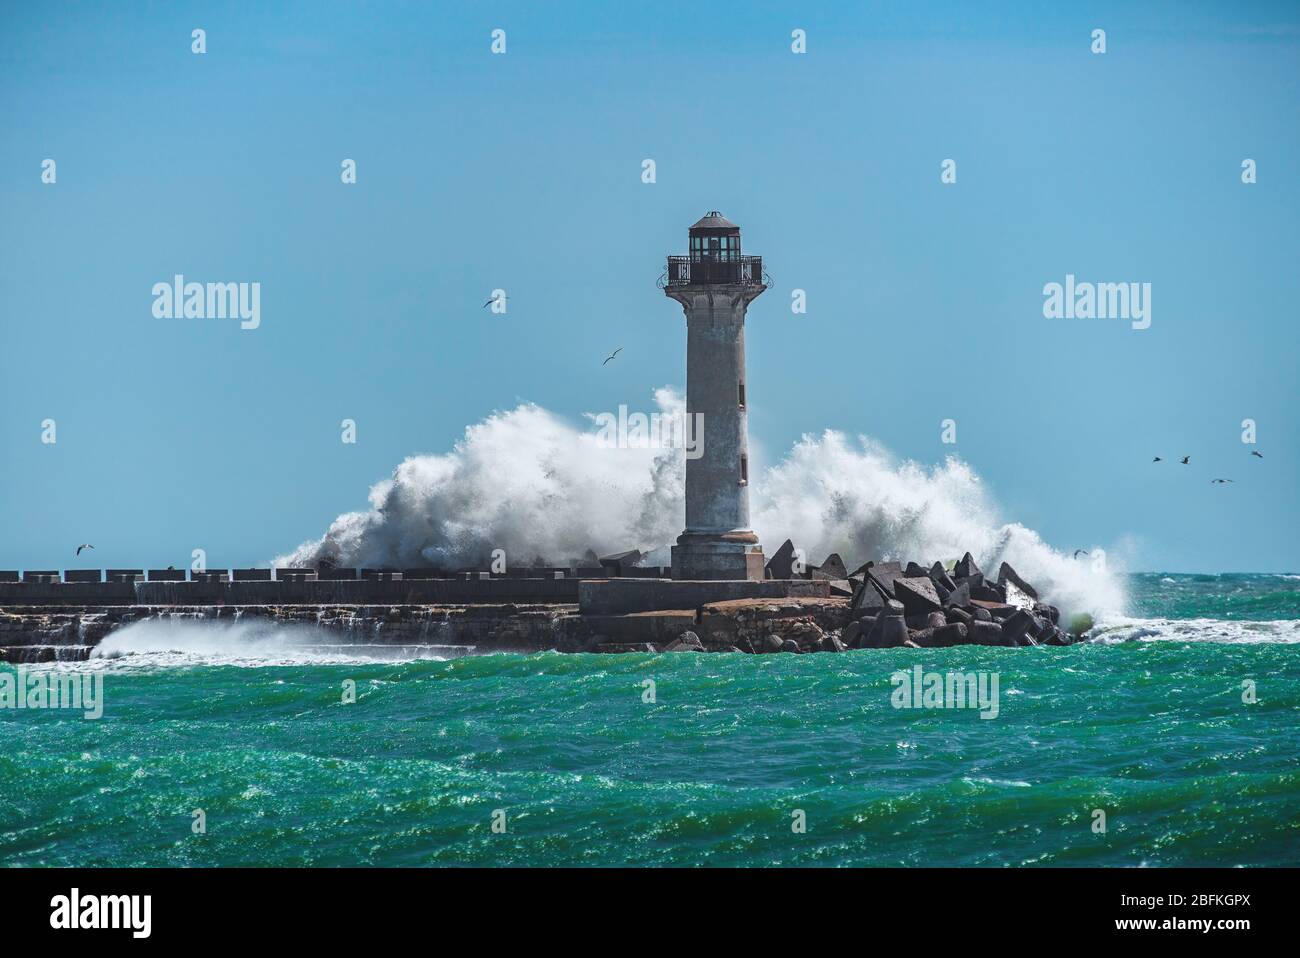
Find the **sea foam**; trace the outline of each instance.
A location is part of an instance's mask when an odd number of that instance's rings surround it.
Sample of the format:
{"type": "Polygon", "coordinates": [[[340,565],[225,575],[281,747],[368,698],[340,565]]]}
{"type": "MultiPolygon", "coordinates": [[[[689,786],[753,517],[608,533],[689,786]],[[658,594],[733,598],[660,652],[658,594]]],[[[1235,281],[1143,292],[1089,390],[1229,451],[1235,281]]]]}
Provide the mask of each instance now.
{"type": "MultiPolygon", "coordinates": [[[[535,404],[525,403],[472,424],[449,452],[411,456],[369,491],[370,509],[339,515],[322,536],[274,559],[276,565],[314,565],[325,559],[340,567],[486,566],[494,550],[503,549],[509,564],[566,564],[590,548],[601,554],[635,547],[650,553],[650,564],[668,564],[668,547],[684,525],[684,451],[679,448],[603,448],[598,441],[593,414],[584,430],[535,404]]],[[[1048,546],[1034,530],[1005,520],[972,466],[953,454],[934,466],[899,459],[873,439],[829,430],[805,437],[751,485],[752,523],[769,553],[789,537],[812,564],[837,551],[851,567],[869,559],[953,560],[969,550],[988,574],[1005,560],[1064,612],[1121,613],[1126,598],[1117,571],[1074,559],[1048,546]]],[[[656,391],[655,404],[663,415],[682,415],[685,401],[667,386],[656,391]]]]}
{"type": "Polygon", "coordinates": [[[133,669],[189,667],[223,665],[246,667],[343,664],[384,661],[439,660],[460,657],[469,647],[426,644],[357,643],[324,628],[279,623],[259,618],[227,622],[182,617],[166,616],[134,622],[110,634],[93,650],[87,663],[69,664],[68,668],[133,669]]]}

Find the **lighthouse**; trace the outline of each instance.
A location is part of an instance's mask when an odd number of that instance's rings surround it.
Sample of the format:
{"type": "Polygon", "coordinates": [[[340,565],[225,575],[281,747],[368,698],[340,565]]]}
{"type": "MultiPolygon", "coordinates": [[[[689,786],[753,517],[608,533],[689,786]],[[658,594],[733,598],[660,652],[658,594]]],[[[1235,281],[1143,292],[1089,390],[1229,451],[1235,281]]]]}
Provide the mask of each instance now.
{"type": "Polygon", "coordinates": [[[757,537],[750,528],[748,489],[750,467],[748,455],[744,323],[748,305],[767,288],[760,257],[742,254],[740,228],[714,210],[689,227],[689,253],[669,256],[661,284],[667,296],[682,305],[687,327],[687,416],[702,425],[702,455],[687,459],[685,485],[686,527],[671,550],[672,578],[684,580],[764,579],[764,557],[757,537]]]}

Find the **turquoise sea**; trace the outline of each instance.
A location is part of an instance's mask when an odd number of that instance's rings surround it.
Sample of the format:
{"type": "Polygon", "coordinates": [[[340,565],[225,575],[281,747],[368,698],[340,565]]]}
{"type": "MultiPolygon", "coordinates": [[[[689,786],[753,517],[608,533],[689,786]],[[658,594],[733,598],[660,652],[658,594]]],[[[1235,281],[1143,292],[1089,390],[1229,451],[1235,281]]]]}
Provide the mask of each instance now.
{"type": "Polygon", "coordinates": [[[161,648],[43,668],[103,673],[106,706],[98,722],[70,712],[0,710],[0,861],[7,865],[682,865],[1300,865],[1300,576],[1143,574],[1129,578],[1130,617],[1101,623],[1088,643],[1066,648],[861,651],[836,655],[500,655],[394,662],[301,656],[260,646],[177,653],[161,648]],[[919,665],[926,671],[985,671],[999,677],[999,715],[983,720],[975,709],[894,709],[890,674],[919,665]],[[342,703],[345,681],[356,681],[356,703],[342,703]],[[195,812],[202,809],[207,831],[194,833],[195,812]],[[493,832],[495,810],[503,810],[504,832],[493,832]],[[1094,830],[1097,809],[1105,812],[1105,833],[1094,830]]]}

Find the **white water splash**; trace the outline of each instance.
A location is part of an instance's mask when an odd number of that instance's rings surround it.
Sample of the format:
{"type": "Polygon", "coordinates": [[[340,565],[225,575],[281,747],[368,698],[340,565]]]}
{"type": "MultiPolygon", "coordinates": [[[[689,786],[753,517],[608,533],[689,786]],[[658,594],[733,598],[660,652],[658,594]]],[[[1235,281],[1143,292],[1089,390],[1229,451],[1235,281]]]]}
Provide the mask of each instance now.
{"type": "MultiPolygon", "coordinates": [[[[509,564],[565,564],[590,548],[602,552],[666,543],[682,529],[684,458],[682,449],[606,448],[598,444],[595,430],[583,432],[535,404],[524,404],[510,411],[497,413],[466,429],[465,437],[447,454],[409,456],[393,474],[370,489],[370,510],[339,515],[323,537],[274,560],[277,565],[314,565],[323,558],[345,567],[486,566],[494,549],[503,549],[509,564]]],[[[669,389],[656,392],[657,407],[666,414],[684,412],[684,402],[669,389]]]]}
{"type": "Polygon", "coordinates": [[[1134,641],[1165,642],[1218,642],[1230,644],[1300,644],[1300,620],[1228,620],[1204,618],[1184,619],[1151,618],[1141,619],[1116,616],[1098,624],[1087,636],[1089,641],[1110,645],[1134,641]]]}
{"type": "Polygon", "coordinates": [[[167,668],[192,666],[229,665],[245,667],[306,665],[422,659],[440,660],[457,657],[468,649],[462,646],[362,644],[345,643],[339,635],[322,628],[283,624],[264,619],[224,622],[190,618],[161,617],[132,623],[106,636],[83,666],[90,668],[167,668]]]}
{"type": "MultiPolygon", "coordinates": [[[[472,425],[449,453],[410,457],[370,490],[370,510],[339,515],[323,536],[275,559],[275,565],[314,565],[326,559],[341,567],[486,566],[493,549],[503,549],[510,564],[566,564],[590,548],[600,554],[632,548],[655,552],[647,564],[667,564],[667,548],[684,525],[684,456],[681,449],[610,449],[598,445],[595,428],[583,432],[535,404],[525,404],[472,425]]],[[[839,552],[851,569],[868,559],[948,561],[970,551],[989,575],[1006,560],[1047,599],[1066,611],[1119,612],[1125,603],[1119,576],[1057,552],[1026,526],[1005,522],[971,466],[954,456],[933,467],[895,460],[878,442],[829,430],[818,437],[804,436],[783,460],[765,472],[750,486],[753,524],[769,555],[788,537],[816,564],[831,552],[839,552]]],[[[655,392],[656,407],[664,414],[681,414],[685,405],[678,393],[666,387],[655,392]]]]}
{"type": "Polygon", "coordinates": [[[839,552],[851,568],[870,558],[929,563],[958,559],[968,550],[990,577],[1005,560],[1047,600],[1067,611],[1113,612],[1123,609],[1125,596],[1118,575],[1062,554],[1043,542],[1036,532],[1017,523],[1003,523],[997,507],[972,467],[953,455],[931,469],[910,461],[898,461],[876,441],[860,436],[855,444],[844,434],[829,429],[818,438],[805,435],[782,462],[765,473],[756,494],[755,529],[769,549],[788,537],[805,550],[809,561],[819,562],[831,551],[839,552]]]}

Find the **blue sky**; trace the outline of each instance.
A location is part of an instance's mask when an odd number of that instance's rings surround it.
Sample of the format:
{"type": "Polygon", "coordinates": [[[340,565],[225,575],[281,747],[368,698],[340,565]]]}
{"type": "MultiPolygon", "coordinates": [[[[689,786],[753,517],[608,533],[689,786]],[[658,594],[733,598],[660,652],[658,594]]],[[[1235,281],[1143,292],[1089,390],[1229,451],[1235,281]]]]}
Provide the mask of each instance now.
{"type": "Polygon", "coordinates": [[[1128,543],[1136,568],[1177,571],[1296,571],[1298,303],[1300,299],[1300,7],[1284,3],[1042,4],[505,3],[81,4],[11,2],[0,14],[0,569],[76,566],[75,544],[95,542],[95,565],[184,565],[199,542],[214,566],[252,565],[318,534],[409,453],[446,451],[472,421],[529,399],[576,421],[587,411],[650,407],[655,386],[685,383],[681,312],[654,287],[665,253],[685,251],[687,225],[713,208],[741,224],[747,251],[762,253],[775,284],[749,311],[750,435],[770,458],[825,427],[874,436],[900,455],[933,464],[952,451],[971,462],[1006,512],[1059,546],[1128,543]],[[150,287],[178,272],[196,280],[261,282],[262,327],[154,319],[150,287]],[[1044,319],[1042,287],[1070,273],[1085,281],[1152,283],[1152,324],[1044,319]],[[496,286],[511,295],[506,317],[479,308],[496,286]],[[1239,441],[1243,418],[1257,421],[1259,460],[1239,441]],[[358,161],[357,185],[340,184],[341,159],[358,161]],[[339,443],[341,419],[358,421],[357,444],[339,443]],[[940,443],[942,419],[958,420],[958,444],[940,443]],[[790,313],[791,289],[807,290],[808,313],[790,313]],[[189,52],[193,28],[207,30],[207,54],[189,52]],[[41,160],[57,160],[57,184],[41,184],[41,160]],[[492,29],[506,30],[507,54],[490,54],[492,29]],[[808,53],[790,52],[792,29],[807,30],[808,53]],[[1258,162],[1258,183],[1241,184],[1242,159],[1258,162]],[[1106,29],[1107,53],[1089,52],[1092,29],[1106,29]],[[957,184],[939,183],[945,158],[957,160],[957,184]],[[657,183],[641,183],[642,159],[657,161],[657,183]],[[44,419],[57,421],[57,444],[40,442],[44,419]]]}

